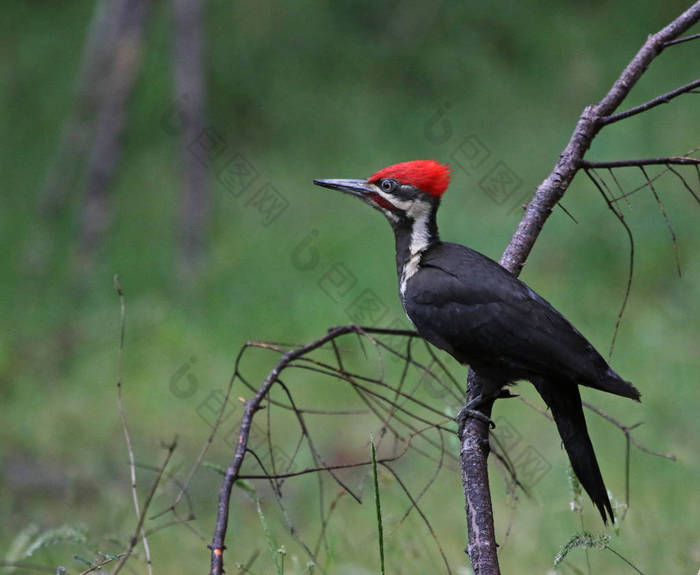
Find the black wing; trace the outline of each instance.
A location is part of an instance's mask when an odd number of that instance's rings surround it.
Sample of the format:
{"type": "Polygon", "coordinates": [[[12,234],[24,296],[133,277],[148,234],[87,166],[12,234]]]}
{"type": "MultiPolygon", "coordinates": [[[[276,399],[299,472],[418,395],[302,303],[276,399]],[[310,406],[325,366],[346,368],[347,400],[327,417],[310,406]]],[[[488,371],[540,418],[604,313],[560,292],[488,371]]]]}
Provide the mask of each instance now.
{"type": "Polygon", "coordinates": [[[583,335],[545,300],[493,260],[471,249],[455,244],[441,243],[428,250],[422,259],[419,271],[408,281],[404,301],[407,313],[423,337],[454,355],[458,360],[478,366],[505,370],[504,376],[511,378],[528,378],[539,375],[579,383],[637,399],[639,395],[632,386],[617,376],[583,335]]]}

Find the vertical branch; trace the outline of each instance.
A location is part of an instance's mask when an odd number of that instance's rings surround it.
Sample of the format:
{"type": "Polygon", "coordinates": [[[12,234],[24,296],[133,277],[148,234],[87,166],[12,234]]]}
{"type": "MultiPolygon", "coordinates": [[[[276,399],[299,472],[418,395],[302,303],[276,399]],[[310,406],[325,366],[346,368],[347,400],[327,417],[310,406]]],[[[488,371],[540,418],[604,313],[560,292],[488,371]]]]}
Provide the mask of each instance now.
{"type": "MultiPolygon", "coordinates": [[[[468,546],[466,550],[471,562],[475,575],[500,575],[497,553],[497,547],[488,475],[488,458],[490,451],[488,435],[488,424],[475,418],[468,418],[461,433],[461,445],[462,479],[465,495],[468,532],[468,546]]],[[[477,396],[481,385],[478,381],[475,373],[470,369],[468,377],[467,402],[477,396]]],[[[481,408],[484,414],[490,417],[493,402],[481,408]]]]}
{"type": "MultiPolygon", "coordinates": [[[[568,143],[558,159],[552,171],[538,187],[501,259],[500,264],[514,275],[518,276],[544,224],[582,166],[583,159],[593,140],[604,125],[605,119],[614,113],[652,62],[663,50],[667,43],[677,38],[700,19],[700,2],[695,2],[692,6],[659,32],[651,35],[626,67],[605,96],[598,104],[586,107],[580,117],[568,143]]],[[[492,508],[488,480],[487,458],[488,454],[488,426],[475,418],[467,418],[460,432],[462,472],[469,530],[469,545],[467,549],[475,575],[490,575],[499,573],[492,508]]],[[[467,401],[479,396],[483,383],[471,370],[468,378],[467,401]]],[[[490,414],[492,404],[481,408],[485,415],[490,414]]]]}
{"type": "MultiPolygon", "coordinates": [[[[142,525],[142,514],[139,502],[136,480],[136,466],[134,453],[126,416],[126,410],[124,405],[122,389],[123,373],[123,360],[125,336],[125,296],[117,274],[113,279],[113,285],[119,297],[120,303],[120,339],[118,361],[117,399],[119,414],[128,454],[129,462],[131,488],[133,503],[137,519],[142,525]]],[[[149,575],[152,575],[152,563],[149,544],[145,532],[141,531],[140,525],[131,543],[133,551],[137,537],[141,535],[149,575]]],[[[131,551],[124,556],[120,562],[125,561],[131,551]]]]}

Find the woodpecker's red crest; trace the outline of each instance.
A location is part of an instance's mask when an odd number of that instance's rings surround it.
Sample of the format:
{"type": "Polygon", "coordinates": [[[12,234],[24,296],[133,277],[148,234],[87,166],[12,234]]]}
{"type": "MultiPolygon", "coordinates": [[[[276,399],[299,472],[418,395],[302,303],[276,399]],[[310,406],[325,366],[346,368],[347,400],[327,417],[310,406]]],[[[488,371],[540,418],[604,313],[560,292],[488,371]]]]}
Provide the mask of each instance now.
{"type": "Polygon", "coordinates": [[[415,160],[392,165],[380,170],[368,178],[368,182],[375,183],[383,179],[393,179],[402,185],[410,185],[435,197],[440,197],[449,185],[451,171],[448,165],[440,163],[434,160],[415,160]]]}

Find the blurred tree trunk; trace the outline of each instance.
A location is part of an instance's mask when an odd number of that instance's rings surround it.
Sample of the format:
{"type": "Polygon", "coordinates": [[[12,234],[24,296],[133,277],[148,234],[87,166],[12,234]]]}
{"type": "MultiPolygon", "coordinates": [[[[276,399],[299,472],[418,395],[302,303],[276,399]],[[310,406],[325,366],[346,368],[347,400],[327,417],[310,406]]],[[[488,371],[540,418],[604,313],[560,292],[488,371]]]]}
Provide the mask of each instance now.
{"type": "Polygon", "coordinates": [[[151,0],[112,0],[116,23],[116,36],[109,50],[111,58],[104,70],[104,89],[100,91],[94,134],[86,173],[85,192],[79,223],[80,228],[76,256],[74,260],[74,270],[80,278],[90,271],[111,219],[108,197],[115,171],[121,157],[121,137],[126,121],[128,100],[132,92],[142,59],[144,30],[151,0]]]}
{"type": "Polygon", "coordinates": [[[42,188],[38,195],[35,224],[25,250],[23,261],[25,271],[36,274],[44,271],[53,254],[53,229],[62,211],[69,199],[70,191],[79,185],[90,140],[94,132],[94,118],[97,105],[105,91],[107,77],[104,73],[113,57],[115,44],[118,36],[120,17],[124,2],[109,0],[98,0],[88,31],[77,81],[75,99],[68,117],[63,124],[58,147],[45,176],[42,188]]]}
{"type": "Polygon", "coordinates": [[[180,279],[186,283],[192,283],[203,259],[207,227],[211,209],[211,186],[208,159],[206,155],[206,134],[204,129],[206,100],[206,94],[203,64],[203,29],[202,24],[203,0],[173,0],[174,34],[174,80],[176,107],[182,121],[181,142],[183,185],[180,217],[179,252],[178,270],[180,279]]]}

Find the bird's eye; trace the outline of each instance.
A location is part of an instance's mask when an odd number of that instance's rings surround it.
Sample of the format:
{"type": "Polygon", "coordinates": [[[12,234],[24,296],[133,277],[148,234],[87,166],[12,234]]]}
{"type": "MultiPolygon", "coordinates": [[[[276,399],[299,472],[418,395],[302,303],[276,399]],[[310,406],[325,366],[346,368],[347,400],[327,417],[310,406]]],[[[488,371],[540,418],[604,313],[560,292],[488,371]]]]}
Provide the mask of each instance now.
{"type": "Polygon", "coordinates": [[[387,192],[391,192],[396,186],[396,181],[394,180],[388,179],[384,179],[381,183],[381,187],[383,191],[387,192]]]}

